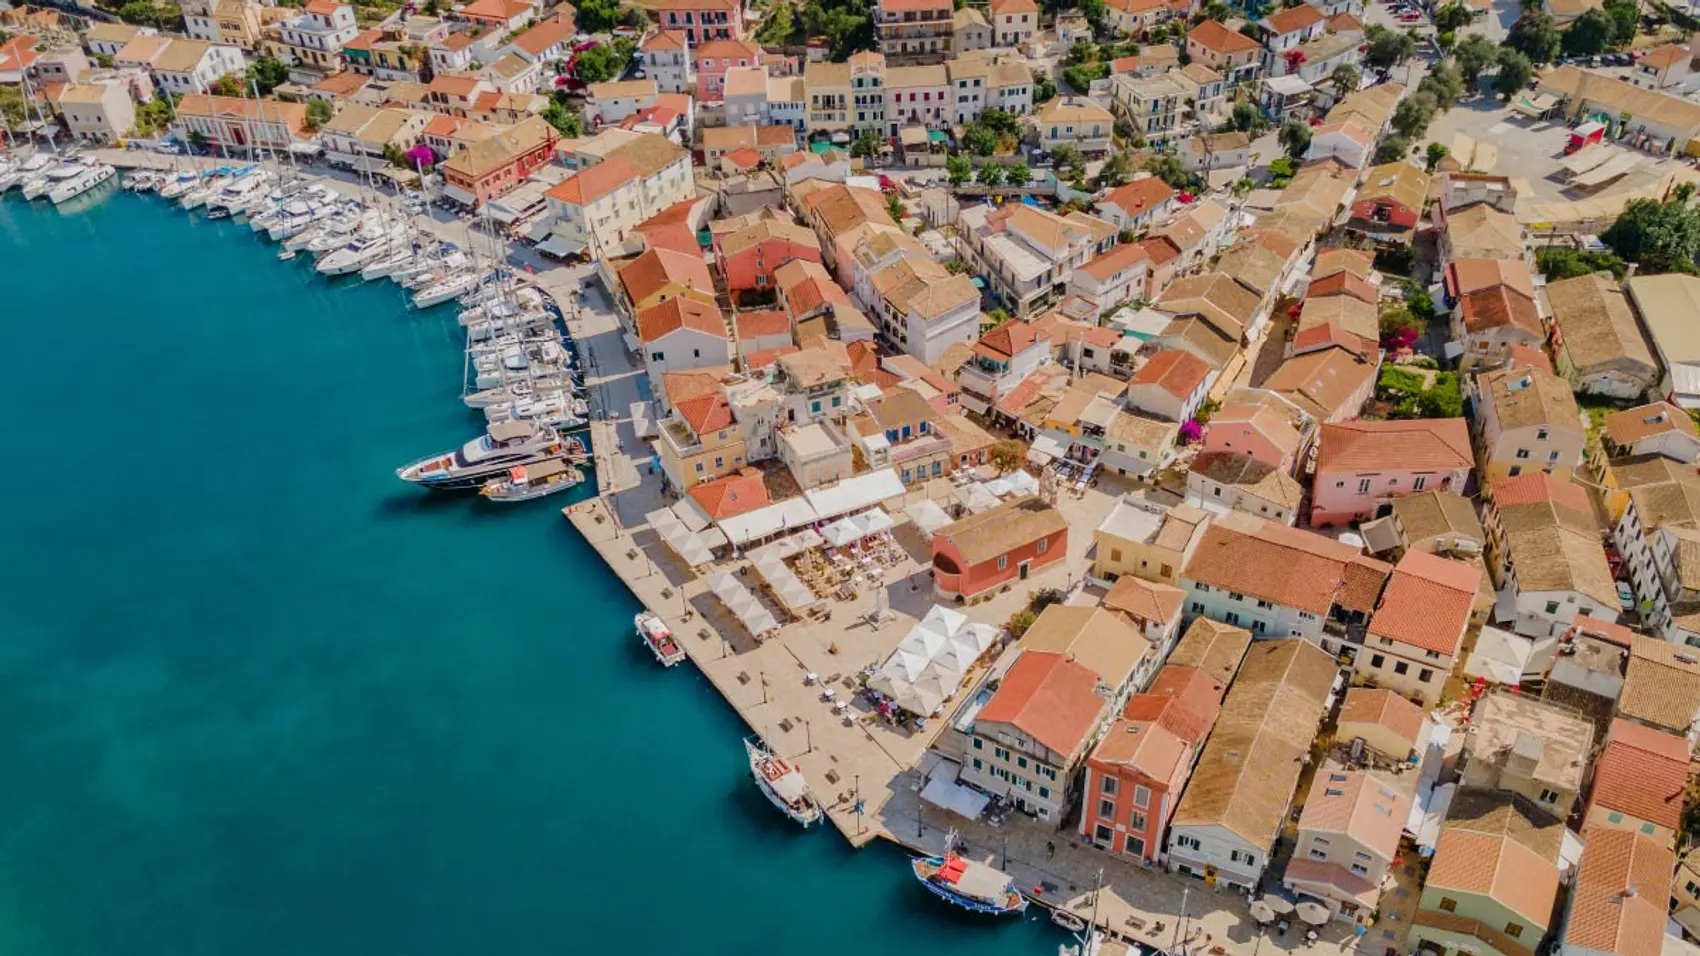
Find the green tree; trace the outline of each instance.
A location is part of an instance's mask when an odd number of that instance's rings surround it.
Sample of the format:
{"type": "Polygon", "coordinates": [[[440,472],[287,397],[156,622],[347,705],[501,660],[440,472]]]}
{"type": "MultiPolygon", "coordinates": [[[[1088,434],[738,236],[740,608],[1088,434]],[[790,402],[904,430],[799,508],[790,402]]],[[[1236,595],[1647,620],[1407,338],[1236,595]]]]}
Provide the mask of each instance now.
{"type": "Polygon", "coordinates": [[[601,83],[614,79],[622,73],[625,65],[618,57],[613,44],[602,43],[579,54],[575,66],[575,72],[578,79],[587,84],[601,83]]]}
{"type": "Polygon", "coordinates": [[[952,187],[960,186],[969,181],[973,176],[973,167],[971,162],[966,156],[958,155],[953,155],[947,158],[946,165],[947,180],[952,187]]]}
{"type": "Polygon", "coordinates": [[[239,97],[245,94],[244,83],[232,75],[225,75],[217,78],[208,88],[208,92],[214,95],[228,97],[239,97]]]}
{"type": "Polygon", "coordinates": [[[895,191],[887,194],[886,204],[886,210],[891,219],[895,222],[901,223],[907,212],[898,194],[895,191]]]}
{"type": "Polygon", "coordinates": [[[1400,101],[1395,109],[1391,122],[1392,129],[1400,136],[1406,139],[1414,139],[1424,135],[1436,111],[1436,103],[1433,94],[1418,91],[1400,101]]]}
{"type": "Polygon", "coordinates": [[[1455,49],[1453,60],[1468,90],[1477,90],[1481,73],[1494,62],[1500,48],[1485,36],[1478,34],[1472,34],[1464,38],[1455,49]]]}
{"type": "Polygon", "coordinates": [[[1629,202],[1620,216],[1600,237],[1615,254],[1626,261],[1638,263],[1642,273],[1693,272],[1695,252],[1700,251],[1700,214],[1682,201],[1661,202],[1651,199],[1637,199],[1629,202]]]}
{"type": "Polygon", "coordinates": [[[1506,47],[1499,50],[1496,59],[1498,73],[1495,79],[1495,91],[1509,101],[1516,93],[1529,83],[1533,75],[1533,67],[1529,58],[1517,50],[1506,47]]]}
{"type": "Polygon", "coordinates": [[[1256,107],[1249,103],[1241,102],[1234,105],[1230,114],[1229,124],[1232,130],[1255,133],[1267,127],[1268,123],[1256,107]]]}
{"type": "Polygon", "coordinates": [[[1443,5],[1435,12],[1434,21],[1435,27],[1438,31],[1455,32],[1469,25],[1473,20],[1473,15],[1468,7],[1463,3],[1452,0],[1443,5]]]}
{"type": "Polygon", "coordinates": [[[1109,75],[1109,64],[1101,62],[1071,65],[1063,68],[1062,77],[1067,86],[1075,92],[1081,94],[1087,93],[1092,83],[1109,75]]]}
{"type": "Polygon", "coordinates": [[[1362,77],[1360,71],[1349,63],[1339,63],[1330,73],[1327,80],[1334,90],[1337,98],[1342,98],[1356,91],[1361,83],[1362,77]]]}
{"type": "MultiPolygon", "coordinates": [[[[114,60],[112,56],[107,54],[98,53],[93,56],[95,64],[103,69],[112,69],[114,65],[114,60]]],[[[4,43],[4,40],[0,40],[0,43],[4,43]]]]}
{"type": "Polygon", "coordinates": [[[1637,0],[1606,0],[1601,8],[1611,21],[1612,25],[1610,44],[1611,48],[1619,48],[1630,44],[1638,33],[1640,12],[1637,0]]]}
{"type": "Polygon", "coordinates": [[[989,157],[995,152],[998,140],[998,135],[983,123],[975,122],[964,126],[960,142],[963,147],[978,156],[989,157]]]}
{"type": "Polygon", "coordinates": [[[1026,163],[1017,162],[1008,166],[1005,170],[1005,180],[1008,185],[1016,187],[1025,187],[1032,178],[1031,169],[1026,163]]]}
{"type": "Polygon", "coordinates": [[[317,97],[308,100],[307,107],[307,122],[311,128],[317,130],[330,121],[334,114],[334,108],[329,100],[317,97]]]}
{"type": "Polygon", "coordinates": [[[1054,99],[1057,95],[1057,88],[1055,83],[1049,76],[1037,78],[1034,85],[1032,96],[1034,107],[1054,99]]]}
{"type": "Polygon", "coordinates": [[[1004,173],[1003,167],[995,163],[985,163],[978,170],[976,178],[979,183],[988,187],[996,187],[1002,182],[1004,173]]]}
{"type": "Polygon", "coordinates": [[[1373,24],[1366,32],[1368,43],[1368,49],[1365,55],[1365,63],[1374,68],[1387,69],[1408,59],[1416,52],[1416,40],[1406,33],[1393,31],[1373,24]]]}
{"type": "Polygon", "coordinates": [[[1295,159],[1301,159],[1309,147],[1312,136],[1310,128],[1307,124],[1294,120],[1290,120],[1281,127],[1278,136],[1278,141],[1289,156],[1295,159]]]}
{"type": "Polygon", "coordinates": [[[23,94],[21,84],[14,85],[0,85],[0,115],[3,115],[9,127],[15,127],[27,122],[29,110],[23,94]]]}
{"type": "Polygon", "coordinates": [[[1177,156],[1163,155],[1146,159],[1144,166],[1145,171],[1162,180],[1174,189],[1184,189],[1195,188],[1197,184],[1197,176],[1186,169],[1177,156]]]}
{"type": "Polygon", "coordinates": [[[583,122],[581,116],[570,111],[561,103],[552,101],[539,115],[565,137],[577,137],[583,134],[583,122]]]}
{"type": "Polygon", "coordinates": [[[1269,163],[1268,170],[1271,178],[1269,184],[1270,188],[1281,188],[1289,183],[1294,173],[1294,162],[1292,158],[1285,156],[1277,158],[1269,163]]]}
{"type": "Polygon", "coordinates": [[[583,0],[577,6],[575,17],[577,28],[584,33],[606,33],[621,24],[621,13],[619,0],[583,0]]]}
{"type": "Polygon", "coordinates": [[[118,8],[117,12],[119,17],[127,23],[138,25],[160,27],[163,14],[152,0],[131,0],[118,8]]]}
{"type": "Polygon", "coordinates": [[[1449,150],[1446,145],[1438,142],[1431,142],[1427,148],[1426,155],[1426,167],[1431,173],[1435,170],[1439,162],[1449,154],[1449,150]]]}
{"type": "Polygon", "coordinates": [[[1550,16],[1536,8],[1526,8],[1513,24],[1506,36],[1504,46],[1522,53],[1533,65],[1543,65],[1549,62],[1557,55],[1561,42],[1561,38],[1550,16]]]}
{"type": "Polygon", "coordinates": [[[1457,45],[1457,36],[1455,32],[1449,31],[1442,31],[1436,34],[1434,40],[1443,58],[1449,56],[1451,52],[1457,45]]]}
{"type": "Polygon", "coordinates": [[[773,0],[768,9],[768,14],[757,31],[756,38],[757,42],[764,45],[785,45],[792,35],[794,24],[793,8],[790,0],[773,0]]]}
{"type": "Polygon", "coordinates": [[[1128,183],[1134,170],[1132,156],[1126,151],[1116,151],[1101,166],[1093,182],[1094,189],[1112,189],[1128,183]]]}
{"type": "Polygon", "coordinates": [[[270,94],[277,87],[288,81],[289,67],[281,61],[271,57],[263,56],[255,60],[248,68],[247,79],[256,86],[262,95],[270,94]]]}
{"type": "Polygon", "coordinates": [[[1065,167],[1074,172],[1084,171],[1084,156],[1077,147],[1071,143],[1064,142],[1057,145],[1051,152],[1054,165],[1059,171],[1065,167]]]}
{"type": "Polygon", "coordinates": [[[1610,16],[1600,9],[1589,9],[1576,18],[1562,34],[1561,49],[1565,55],[1575,57],[1592,56],[1604,52],[1610,48],[1614,28],[1610,16]]]}
{"type": "Polygon", "coordinates": [[[1406,140],[1398,136],[1393,136],[1384,140],[1378,145],[1374,157],[1373,162],[1379,165],[1398,161],[1404,159],[1409,151],[1409,145],[1406,140]]]}
{"type": "Polygon", "coordinates": [[[1563,246],[1544,246],[1536,251],[1536,261],[1540,271],[1551,282],[1588,275],[1598,271],[1610,272],[1615,279],[1621,280],[1627,271],[1627,265],[1622,258],[1610,252],[1587,252],[1563,246]]]}
{"type": "Polygon", "coordinates": [[[855,158],[874,158],[880,153],[881,140],[871,131],[864,131],[851,143],[851,155],[855,158]]]}
{"type": "Polygon", "coordinates": [[[801,17],[805,35],[825,37],[831,46],[830,59],[841,62],[852,53],[872,48],[874,44],[873,27],[865,6],[843,0],[804,0],[801,17]]]}
{"type": "Polygon", "coordinates": [[[1461,73],[1457,67],[1451,63],[1443,60],[1431,68],[1418,85],[1418,92],[1427,93],[1434,98],[1437,109],[1442,111],[1449,110],[1465,91],[1465,84],[1461,73]]]}

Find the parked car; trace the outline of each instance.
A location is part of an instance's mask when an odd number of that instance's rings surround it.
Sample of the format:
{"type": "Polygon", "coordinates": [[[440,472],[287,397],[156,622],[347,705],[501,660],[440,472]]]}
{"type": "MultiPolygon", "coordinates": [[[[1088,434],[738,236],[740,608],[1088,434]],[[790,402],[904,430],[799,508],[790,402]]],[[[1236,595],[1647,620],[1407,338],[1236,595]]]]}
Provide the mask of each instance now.
{"type": "Polygon", "coordinates": [[[1615,585],[1621,609],[1626,612],[1634,609],[1636,605],[1635,593],[1627,582],[1619,581],[1615,585]]]}

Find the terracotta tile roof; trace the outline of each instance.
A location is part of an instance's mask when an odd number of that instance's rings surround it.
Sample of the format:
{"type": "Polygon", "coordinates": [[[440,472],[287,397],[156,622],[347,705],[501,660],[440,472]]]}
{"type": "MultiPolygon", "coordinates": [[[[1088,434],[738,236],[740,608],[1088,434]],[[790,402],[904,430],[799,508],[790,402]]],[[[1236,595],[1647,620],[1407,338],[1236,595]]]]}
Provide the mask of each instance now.
{"type": "Polygon", "coordinates": [[[1217,518],[1207,529],[1182,575],[1185,579],[1322,616],[1329,613],[1346,584],[1347,567],[1359,557],[1357,549],[1326,537],[1248,515],[1232,513],[1217,518]]]}
{"type": "Polygon", "coordinates": [[[1262,298],[1257,292],[1221,271],[1181,279],[1171,284],[1163,293],[1153,308],[1159,311],[1177,316],[1198,315],[1221,333],[1237,342],[1259,308],[1262,298]]]}
{"type": "Polygon", "coordinates": [[[1118,687],[1126,682],[1151,649],[1151,643],[1123,617],[1098,606],[1053,604],[1044,608],[1020,640],[1020,646],[1027,650],[1062,654],[1088,668],[1107,686],[1118,687]]]}
{"type": "Polygon", "coordinates": [[[1473,468],[1474,460],[1467,421],[1461,418],[1439,419],[1341,422],[1322,424],[1320,431],[1320,444],[1316,469],[1318,473],[1336,471],[1365,472],[1375,470],[1448,471],[1473,468]]]}
{"type": "Polygon", "coordinates": [[[739,339],[790,334],[790,316],[781,309],[738,313],[733,317],[739,339]]]}
{"type": "Polygon", "coordinates": [[[1166,236],[1158,236],[1144,239],[1134,244],[1143,250],[1154,265],[1161,265],[1181,255],[1182,250],[1173,240],[1166,236]]]}
{"type": "Polygon", "coordinates": [[[731,371],[730,366],[719,369],[700,369],[662,373],[662,391],[669,403],[675,407],[688,400],[722,391],[721,379],[731,371]]]}
{"type": "Polygon", "coordinates": [[[1198,454],[1192,461],[1190,473],[1203,476],[1210,481],[1225,487],[1234,487],[1244,494],[1291,509],[1296,509],[1303,499],[1303,486],[1285,472],[1265,462],[1237,452],[1206,451],[1198,454]]]}
{"type": "Polygon", "coordinates": [[[1498,508],[1537,503],[1556,503],[1584,515],[1591,514],[1591,507],[1586,489],[1573,482],[1544,473],[1531,473],[1513,477],[1503,478],[1492,483],[1488,495],[1498,508]]]}
{"type": "Polygon", "coordinates": [[[1348,406],[1353,398],[1367,386],[1375,374],[1375,367],[1344,348],[1329,348],[1292,357],[1279,366],[1264,384],[1265,388],[1282,394],[1321,421],[1354,415],[1361,409],[1348,406]]]}
{"type": "Polygon", "coordinates": [[[1334,659],[1314,644],[1300,639],[1275,639],[1254,643],[1223,703],[1220,714],[1172,820],[1173,827],[1222,826],[1255,846],[1270,848],[1290,807],[1308,748],[1324,716],[1326,699],[1338,671],[1334,659]]]}
{"type": "Polygon", "coordinates": [[[1679,828],[1689,767],[1689,746],[1686,738],[1619,718],[1612,722],[1605,746],[1596,763],[1590,807],[1599,806],[1674,830],[1679,828]]]}
{"type": "Polygon", "coordinates": [[[1154,385],[1174,396],[1183,399],[1193,394],[1205,381],[1213,370],[1201,359],[1189,352],[1173,349],[1166,349],[1153,354],[1129,381],[1129,388],[1140,385],[1154,385]]]}
{"type": "Polygon", "coordinates": [[[964,518],[935,531],[935,541],[948,540],[971,566],[990,561],[1020,546],[1067,529],[1068,524],[1059,511],[1044,504],[1034,496],[1007,499],[996,508],[964,518]]]}
{"type": "Polygon", "coordinates": [[[1658,956],[1664,951],[1667,887],[1677,866],[1674,852],[1655,841],[1637,833],[1593,825],[1583,831],[1586,847],[1574,883],[1563,938],[1564,950],[1607,952],[1625,956],[1658,956]]]}
{"type": "Polygon", "coordinates": [[[1507,792],[1459,789],[1441,833],[1427,879],[1427,887],[1488,896],[1539,927],[1548,926],[1558,888],[1557,860],[1564,826],[1527,802],[1507,792]]]}
{"type": "Polygon", "coordinates": [[[1187,41],[1214,51],[1221,55],[1229,55],[1254,51],[1259,49],[1259,44],[1244,35],[1229,29],[1222,23],[1212,20],[1206,20],[1187,34],[1187,41]]]}
{"type": "Polygon", "coordinates": [[[1111,191],[1100,202],[1118,207],[1130,218],[1139,216],[1173,197],[1176,192],[1162,180],[1154,176],[1148,176],[1132,181],[1111,191]]]}
{"type": "Polygon", "coordinates": [[[1323,21],[1323,15],[1315,8],[1307,3],[1281,10],[1264,18],[1262,24],[1278,36],[1282,35],[1312,26],[1323,21]]]}
{"type": "Polygon", "coordinates": [[[1180,609],[1185,598],[1185,592],[1171,585],[1148,581],[1125,574],[1114,583],[1102,601],[1104,607],[1123,612],[1141,620],[1162,625],[1170,621],[1180,609]]]}
{"type": "Polygon", "coordinates": [[[1679,647],[1658,639],[1636,635],[1631,647],[1631,655],[1618,705],[1619,715],[1686,735],[1700,712],[1700,657],[1694,656],[1692,648],[1679,647]]]}
{"type": "Polygon", "coordinates": [[[487,19],[508,21],[531,11],[531,5],[520,0],[475,0],[455,12],[457,16],[466,19],[487,19]]]}
{"type": "Polygon", "coordinates": [[[1465,295],[1459,301],[1464,328],[1471,333],[1512,326],[1539,340],[1546,336],[1535,302],[1505,285],[1499,286],[1465,295]]]}
{"type": "Polygon", "coordinates": [[[1316,773],[1299,821],[1299,830],[1346,834],[1388,862],[1397,854],[1401,834],[1411,807],[1410,797],[1392,790],[1365,771],[1334,771],[1323,768],[1316,773]]]}
{"type": "Polygon", "coordinates": [[[1123,270],[1149,259],[1149,253],[1141,243],[1123,243],[1090,260],[1078,269],[1101,282],[1107,281],[1123,270]]]}
{"type": "Polygon", "coordinates": [[[1341,247],[1331,247],[1318,250],[1312,272],[1313,279],[1330,275],[1342,271],[1348,272],[1359,279],[1366,279],[1373,267],[1373,256],[1367,251],[1341,247]]]}
{"type": "Polygon", "coordinates": [[[658,30],[646,37],[640,45],[639,49],[646,52],[653,51],[663,51],[684,50],[688,42],[687,35],[683,31],[671,30],[658,30]]]}
{"type": "Polygon", "coordinates": [[[1449,292],[1456,297],[1505,285],[1524,296],[1532,299],[1534,295],[1533,282],[1527,265],[1520,260],[1462,258],[1454,260],[1447,265],[1446,282],[1449,292]]]}
{"type": "Polygon", "coordinates": [[[1395,568],[1377,609],[1369,624],[1369,634],[1449,657],[1457,656],[1472,611],[1481,577],[1479,569],[1472,565],[1439,557],[1419,550],[1410,550],[1395,568]]]}
{"type": "Polygon", "coordinates": [[[1431,177],[1420,168],[1408,162],[1402,160],[1374,167],[1367,171],[1364,182],[1354,200],[1354,206],[1360,203],[1390,201],[1417,212],[1422,210],[1426,199],[1431,177]]]}
{"type": "Polygon", "coordinates": [[[1392,690],[1354,687],[1347,691],[1337,723],[1343,726],[1353,724],[1370,724],[1389,729],[1414,749],[1420,740],[1424,718],[1421,708],[1392,690]]]}
{"type": "Polygon", "coordinates": [[[1059,653],[1025,650],[1005,674],[997,691],[976,716],[976,723],[1008,723],[1057,753],[1068,755],[1075,752],[1095,725],[1107,703],[1094,692],[1099,679],[1091,670],[1059,653]]]}
{"type": "Polygon", "coordinates": [[[641,303],[672,285],[712,295],[714,287],[712,276],[705,261],[700,257],[665,249],[650,249],[619,270],[616,275],[633,303],[641,303]]]}
{"type": "Polygon", "coordinates": [[[576,27],[570,6],[551,17],[541,21],[515,38],[512,44],[535,56],[540,56],[551,47],[569,40],[576,32],[576,27]]]}
{"type": "Polygon", "coordinates": [[[1700,437],[1692,418],[1684,411],[1666,402],[1657,402],[1605,415],[1600,434],[1617,444],[1628,446],[1650,436],[1674,432],[1679,432],[1696,438],[1700,437]]]}
{"type": "Polygon", "coordinates": [[[1179,667],[1197,671],[1223,688],[1227,687],[1236,675],[1253,640],[1248,630],[1199,616],[1192,621],[1170,654],[1164,672],[1179,667]]]}
{"type": "Polygon", "coordinates": [[[716,520],[733,517],[768,505],[770,501],[760,470],[746,466],[735,473],[693,486],[689,492],[710,518],[716,520]]]}
{"type": "Polygon", "coordinates": [[[698,397],[675,403],[675,409],[699,436],[728,428],[735,422],[730,404],[722,392],[716,391],[698,397]]]}
{"type": "Polygon", "coordinates": [[[650,345],[668,334],[682,328],[686,328],[725,339],[724,318],[716,305],[685,296],[677,296],[638,312],[635,317],[639,340],[650,345]]]}
{"type": "Polygon", "coordinates": [[[1340,270],[1319,279],[1314,279],[1309,283],[1306,293],[1307,298],[1317,298],[1341,295],[1350,296],[1374,306],[1379,300],[1379,289],[1364,279],[1344,270],[1340,270]]]}
{"type": "Polygon", "coordinates": [[[1479,374],[1477,380],[1478,390],[1487,404],[1491,406],[1502,430],[1543,426],[1580,433],[1583,429],[1580,419],[1580,411],[1568,382],[1548,372],[1525,367],[1500,369],[1479,374]]]}

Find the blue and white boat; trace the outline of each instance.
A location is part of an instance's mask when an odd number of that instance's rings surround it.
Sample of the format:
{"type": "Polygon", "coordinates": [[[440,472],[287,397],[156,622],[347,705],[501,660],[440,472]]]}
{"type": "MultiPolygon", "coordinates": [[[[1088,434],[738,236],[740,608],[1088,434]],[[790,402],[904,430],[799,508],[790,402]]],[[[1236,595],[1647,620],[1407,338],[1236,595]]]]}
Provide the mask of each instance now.
{"type": "MultiPolygon", "coordinates": [[[[911,867],[915,876],[930,892],[956,905],[975,912],[993,915],[1021,914],[1028,907],[1028,901],[1014,886],[1011,876],[992,866],[965,858],[950,849],[941,857],[914,858],[911,867]]],[[[947,845],[954,843],[954,833],[947,837],[947,845]]]]}

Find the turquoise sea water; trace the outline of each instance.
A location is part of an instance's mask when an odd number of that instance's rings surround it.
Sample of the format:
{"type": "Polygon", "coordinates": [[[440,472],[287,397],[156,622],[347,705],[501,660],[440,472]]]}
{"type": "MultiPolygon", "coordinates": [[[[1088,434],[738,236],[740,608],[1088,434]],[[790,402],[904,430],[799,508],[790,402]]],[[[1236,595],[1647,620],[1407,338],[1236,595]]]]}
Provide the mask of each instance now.
{"type": "Polygon", "coordinates": [[[155,198],[116,194],[72,215],[13,197],[0,203],[0,325],[12,362],[0,382],[0,431],[8,445],[0,491],[0,956],[298,956],[630,953],[1051,954],[1059,938],[1036,917],[999,924],[955,912],[910,882],[903,854],[885,846],[854,853],[833,832],[800,832],[780,819],[747,783],[736,716],[689,666],[663,672],[629,636],[634,602],[558,514],[560,497],[515,507],[419,493],[394,479],[395,466],[470,438],[482,419],[457,401],[461,339],[450,309],[410,314],[393,284],[327,283],[238,225],[191,218],[155,198]]]}

